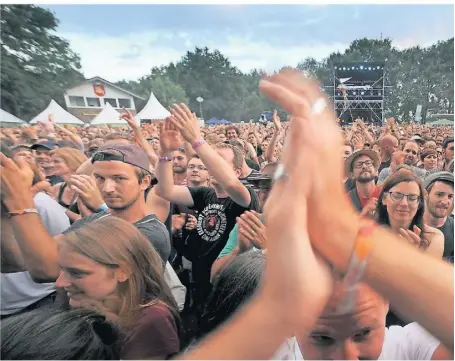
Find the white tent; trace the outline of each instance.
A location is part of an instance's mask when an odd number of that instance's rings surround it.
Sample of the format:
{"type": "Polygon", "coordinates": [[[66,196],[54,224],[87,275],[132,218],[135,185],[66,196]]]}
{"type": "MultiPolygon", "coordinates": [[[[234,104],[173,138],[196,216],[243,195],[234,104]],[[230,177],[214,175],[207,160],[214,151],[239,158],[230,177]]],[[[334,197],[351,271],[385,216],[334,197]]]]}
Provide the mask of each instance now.
{"type": "Polygon", "coordinates": [[[68,112],[64,109],[56,102],[52,99],[47,108],[40,113],[36,116],[29,122],[32,124],[36,124],[40,120],[47,120],[50,113],[54,116],[55,123],[60,124],[71,124],[84,125],[84,123],[73,115],[68,112]]]}
{"type": "Polygon", "coordinates": [[[2,109],[0,109],[0,124],[3,125],[11,126],[18,125],[24,125],[27,123],[2,109]]]}
{"type": "Polygon", "coordinates": [[[148,120],[159,120],[164,119],[169,116],[170,116],[170,112],[157,100],[155,96],[152,92],[148,101],[144,108],[137,114],[136,119],[143,120],[147,119],[148,120]]]}
{"type": "Polygon", "coordinates": [[[105,106],[103,109],[90,123],[90,125],[102,125],[106,124],[124,126],[128,126],[128,124],[125,120],[121,119],[119,119],[120,117],[120,113],[116,110],[108,103],[107,102],[105,106]]]}

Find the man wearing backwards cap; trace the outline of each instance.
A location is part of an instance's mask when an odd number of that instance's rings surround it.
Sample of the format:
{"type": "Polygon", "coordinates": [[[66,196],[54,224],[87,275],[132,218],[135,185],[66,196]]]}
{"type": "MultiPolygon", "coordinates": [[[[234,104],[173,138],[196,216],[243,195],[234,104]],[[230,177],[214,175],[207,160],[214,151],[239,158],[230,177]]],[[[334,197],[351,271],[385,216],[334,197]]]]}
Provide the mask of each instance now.
{"type": "Polygon", "coordinates": [[[350,174],[353,179],[355,179],[355,188],[348,193],[348,196],[355,207],[361,214],[363,216],[373,216],[373,213],[376,208],[378,197],[381,191],[381,186],[376,186],[375,179],[380,162],[376,152],[369,150],[361,150],[354,153],[349,157],[345,161],[346,174],[350,174]]]}
{"type": "MultiPolygon", "coordinates": [[[[92,205],[92,209],[96,207],[99,212],[75,222],[65,233],[71,232],[83,226],[87,223],[111,215],[116,216],[132,223],[143,233],[147,236],[165,263],[170,255],[170,244],[169,235],[165,226],[154,215],[149,213],[146,207],[145,190],[150,186],[151,176],[149,169],[149,161],[147,155],[143,149],[137,145],[116,143],[102,147],[92,156],[93,172],[97,186],[105,203],[104,205],[92,205]]],[[[77,189],[84,185],[76,184],[77,189]]],[[[83,198],[84,202],[89,200],[83,198]]]]}
{"type": "Polygon", "coordinates": [[[444,234],[444,248],[443,257],[447,258],[451,256],[453,261],[454,245],[454,219],[450,216],[454,203],[454,178],[453,173],[442,171],[430,175],[425,179],[424,186],[426,191],[425,196],[426,205],[424,217],[425,224],[438,229],[444,234]]]}
{"type": "MultiPolygon", "coordinates": [[[[83,226],[89,222],[111,215],[121,218],[132,223],[151,240],[153,245],[162,258],[164,264],[170,255],[170,246],[169,235],[166,228],[146,207],[144,192],[150,184],[151,176],[148,170],[148,159],[146,154],[140,147],[130,144],[113,144],[101,148],[92,158],[94,175],[96,179],[96,183],[91,176],[81,175],[71,181],[73,186],[79,190],[79,195],[87,206],[94,209],[97,213],[83,218],[74,223],[65,233],[72,231],[83,226]],[[99,196],[100,192],[106,204],[99,196]]],[[[25,217],[11,217],[16,239],[21,248],[27,268],[33,280],[37,282],[49,282],[54,281],[58,278],[60,271],[57,258],[56,245],[60,235],[52,238],[46,230],[38,217],[32,213],[25,217]]],[[[14,205],[14,209],[27,209],[34,208],[33,198],[29,193],[23,191],[24,186],[23,171],[18,168],[16,173],[10,173],[11,189],[8,198],[9,203],[14,205]],[[17,172],[17,179],[12,178],[17,172]]]]}

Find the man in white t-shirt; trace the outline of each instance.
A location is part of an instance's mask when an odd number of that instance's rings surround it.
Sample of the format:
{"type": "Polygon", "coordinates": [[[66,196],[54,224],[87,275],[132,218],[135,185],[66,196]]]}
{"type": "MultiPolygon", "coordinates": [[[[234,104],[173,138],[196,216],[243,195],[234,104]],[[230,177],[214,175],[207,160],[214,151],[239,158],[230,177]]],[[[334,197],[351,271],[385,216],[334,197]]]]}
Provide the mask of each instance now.
{"type": "Polygon", "coordinates": [[[362,359],[415,360],[446,359],[453,359],[453,355],[436,339],[415,322],[404,327],[394,326],[387,329],[385,325],[385,320],[389,307],[388,302],[367,285],[360,284],[349,294],[336,290],[316,324],[309,332],[303,330],[295,336],[299,344],[292,345],[293,339],[287,341],[287,349],[294,351],[294,359],[327,359],[350,360],[362,359]],[[339,312],[339,306],[347,297],[352,297],[354,305],[349,312],[339,312]]]}

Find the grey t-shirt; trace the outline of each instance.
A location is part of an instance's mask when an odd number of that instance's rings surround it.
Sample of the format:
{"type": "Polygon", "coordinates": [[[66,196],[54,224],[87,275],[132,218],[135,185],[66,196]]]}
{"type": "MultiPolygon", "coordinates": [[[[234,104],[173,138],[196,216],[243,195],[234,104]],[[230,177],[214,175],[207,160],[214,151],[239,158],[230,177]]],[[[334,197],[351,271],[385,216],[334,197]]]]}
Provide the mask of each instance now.
{"type": "MultiPolygon", "coordinates": [[[[167,261],[169,257],[171,249],[169,233],[165,225],[157,219],[155,215],[151,214],[146,216],[142,219],[134,224],[150,241],[162,259],[164,265],[167,261]]],[[[73,223],[70,228],[63,233],[68,233],[82,227],[86,224],[112,215],[110,213],[104,212],[99,212],[83,218],[73,223]]]]}
{"type": "Polygon", "coordinates": [[[38,211],[39,216],[44,226],[48,232],[52,237],[62,233],[67,229],[70,225],[69,219],[65,212],[65,209],[59,205],[56,201],[44,192],[39,192],[34,196],[34,200],[35,206],[38,211]]]}

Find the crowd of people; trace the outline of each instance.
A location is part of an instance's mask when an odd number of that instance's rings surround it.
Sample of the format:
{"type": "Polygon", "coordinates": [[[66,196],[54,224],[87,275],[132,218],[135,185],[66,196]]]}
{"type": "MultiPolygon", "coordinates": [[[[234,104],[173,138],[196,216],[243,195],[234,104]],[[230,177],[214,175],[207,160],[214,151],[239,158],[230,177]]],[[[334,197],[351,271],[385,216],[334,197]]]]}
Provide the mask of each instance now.
{"type": "Polygon", "coordinates": [[[275,110],[272,121],[201,127],[195,114],[184,104],[174,104],[169,118],[156,124],[139,124],[125,108],[119,116],[129,127],[90,126],[80,128],[52,123],[26,127],[1,129],[1,355],[3,359],[417,359],[453,359],[454,149],[453,128],[418,124],[402,124],[390,117],[383,126],[367,124],[358,119],[348,126],[339,126],[328,100],[313,81],[291,69],[261,80],[260,90],[289,114],[284,122],[275,110]]]}

